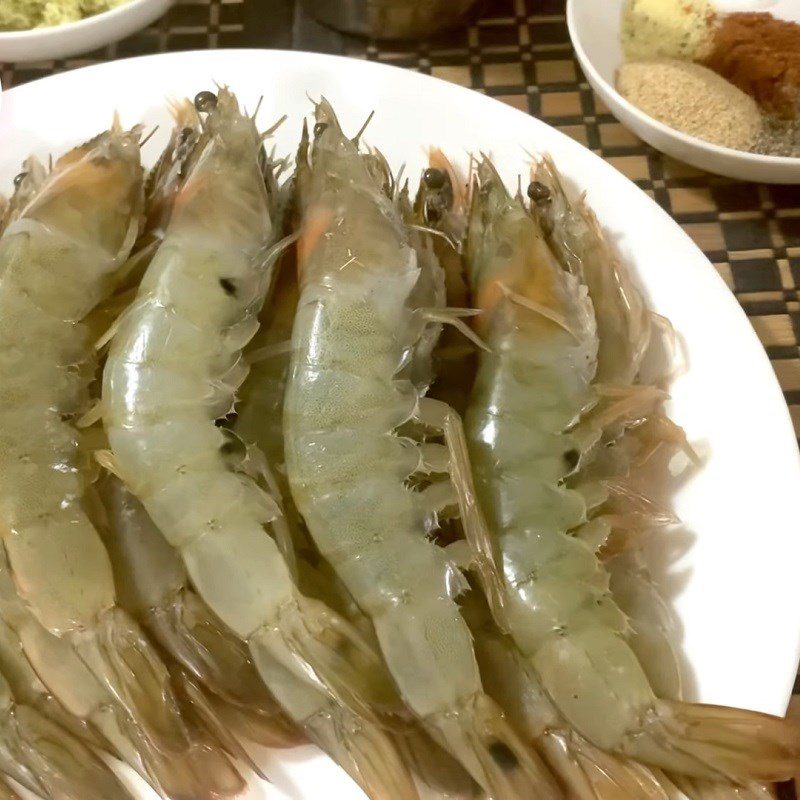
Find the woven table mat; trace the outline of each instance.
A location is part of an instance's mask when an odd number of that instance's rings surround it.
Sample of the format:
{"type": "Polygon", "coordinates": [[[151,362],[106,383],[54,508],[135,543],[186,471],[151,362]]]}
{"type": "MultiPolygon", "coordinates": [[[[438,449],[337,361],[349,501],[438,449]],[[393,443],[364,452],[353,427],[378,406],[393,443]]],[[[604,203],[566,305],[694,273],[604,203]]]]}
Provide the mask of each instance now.
{"type": "MultiPolygon", "coordinates": [[[[780,382],[795,425],[795,433],[800,433],[800,186],[770,186],[732,181],[705,173],[656,152],[623,127],[594,94],[582,74],[569,41],[564,14],[564,0],[487,0],[469,25],[425,41],[408,44],[381,43],[344,36],[322,27],[291,0],[182,0],[151,27],[109,47],[76,58],[26,65],[0,64],[0,79],[5,89],[56,72],[114,59],[160,52],[225,47],[278,47],[338,53],[413,69],[479,91],[546,121],[598,154],[633,181],[669,213],[707,255],[742,306],[764,346],[780,382]]],[[[800,683],[798,679],[789,712],[800,717],[800,683]]],[[[797,798],[793,786],[786,784],[779,787],[780,798],[797,798]]]]}

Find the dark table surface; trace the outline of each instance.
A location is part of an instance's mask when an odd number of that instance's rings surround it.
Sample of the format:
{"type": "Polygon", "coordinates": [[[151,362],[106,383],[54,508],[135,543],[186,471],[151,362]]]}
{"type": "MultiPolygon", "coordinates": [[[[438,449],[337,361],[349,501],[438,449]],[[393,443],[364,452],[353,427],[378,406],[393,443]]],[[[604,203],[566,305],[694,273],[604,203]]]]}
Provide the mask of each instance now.
{"type": "MultiPolygon", "coordinates": [[[[180,0],[167,15],[151,27],[107,48],[72,59],[24,65],[0,64],[0,78],[4,89],[60,71],[114,59],[168,51],[234,47],[288,48],[347,55],[409,68],[469,87],[540,118],[579,141],[614,165],[660,204],[683,227],[710,259],[742,306],[764,346],[783,389],[797,432],[800,426],[800,187],[759,185],[732,181],[699,171],[651,149],[620,125],[594,94],[582,74],[569,41],[564,16],[564,0],[485,0],[471,24],[425,41],[404,44],[375,42],[341,35],[318,24],[292,0],[180,0]]],[[[800,717],[800,680],[789,711],[800,717]]],[[[781,798],[796,798],[795,789],[788,783],[778,788],[781,798]]]]}

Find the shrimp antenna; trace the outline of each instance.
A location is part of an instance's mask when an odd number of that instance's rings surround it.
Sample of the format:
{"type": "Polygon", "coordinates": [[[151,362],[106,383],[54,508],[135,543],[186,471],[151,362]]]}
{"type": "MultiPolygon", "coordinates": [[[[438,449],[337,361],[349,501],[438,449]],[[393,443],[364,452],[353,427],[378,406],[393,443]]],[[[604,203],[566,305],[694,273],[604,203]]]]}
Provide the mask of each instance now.
{"type": "Polygon", "coordinates": [[[157,123],[150,132],[146,135],[144,139],[142,139],[140,143],[140,147],[144,147],[144,146],[153,136],[157,132],[159,128],[159,126],[157,123]]]}
{"type": "Polygon", "coordinates": [[[260,137],[261,142],[265,141],[268,138],[285,122],[288,117],[289,116],[284,114],[281,118],[268,129],[261,134],[260,137]]]}
{"type": "Polygon", "coordinates": [[[305,94],[307,98],[312,104],[316,109],[320,104],[324,98],[321,95],[319,100],[315,100],[307,90],[305,94]]]}
{"type": "Polygon", "coordinates": [[[360,138],[373,118],[375,114],[374,108],[369,114],[361,127],[352,140],[353,144],[358,144],[360,138]]]}
{"type": "Polygon", "coordinates": [[[403,178],[406,167],[406,163],[403,163],[399,169],[396,178],[393,179],[393,184],[392,197],[393,201],[396,201],[403,189],[408,190],[408,179],[406,179],[403,187],[401,189],[400,184],[403,178]]]}
{"type": "Polygon", "coordinates": [[[263,101],[264,97],[263,93],[259,99],[251,117],[251,118],[254,122],[259,111],[263,101]]]}

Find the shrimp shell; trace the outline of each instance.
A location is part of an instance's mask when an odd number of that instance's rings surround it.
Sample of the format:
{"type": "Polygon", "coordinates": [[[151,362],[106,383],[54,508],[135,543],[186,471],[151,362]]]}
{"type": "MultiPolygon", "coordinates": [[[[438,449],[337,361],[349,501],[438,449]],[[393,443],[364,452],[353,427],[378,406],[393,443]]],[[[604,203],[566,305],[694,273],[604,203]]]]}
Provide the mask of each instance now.
{"type": "Polygon", "coordinates": [[[169,675],[150,644],[115,603],[113,578],[107,554],[91,518],[93,466],[75,422],[89,409],[89,386],[94,374],[93,350],[86,318],[116,287],[138,232],[143,208],[143,173],[139,158],[139,128],[125,133],[116,120],[113,129],[63,155],[0,238],[0,431],[0,461],[5,479],[0,487],[0,514],[5,532],[3,540],[18,591],[46,630],[65,639],[100,683],[124,707],[143,750],[150,750],[163,767],[158,775],[161,788],[172,797],[224,795],[238,791],[242,781],[224,757],[191,738],[169,688],[169,675]]]}

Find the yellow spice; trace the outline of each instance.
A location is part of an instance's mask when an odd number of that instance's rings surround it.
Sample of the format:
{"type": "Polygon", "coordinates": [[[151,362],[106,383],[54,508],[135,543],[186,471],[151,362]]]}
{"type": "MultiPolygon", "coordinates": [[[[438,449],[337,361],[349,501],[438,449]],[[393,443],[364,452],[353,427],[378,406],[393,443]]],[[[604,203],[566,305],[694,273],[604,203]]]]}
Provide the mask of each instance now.
{"type": "Polygon", "coordinates": [[[700,60],[709,48],[711,41],[711,29],[714,16],[713,6],[706,0],[627,0],[623,10],[621,38],[624,53],[627,59],[668,58],[700,60]]]}
{"type": "Polygon", "coordinates": [[[617,87],[622,96],[649,115],[671,127],[715,144],[741,150],[749,150],[762,128],[762,118],[757,105],[752,98],[707,68],[690,62],[663,59],[655,61],[629,62],[620,67],[617,74],[617,87]]]}
{"type": "Polygon", "coordinates": [[[40,27],[49,27],[74,22],[95,14],[109,10],[129,0],[0,0],[0,31],[25,30],[40,27]]]}

